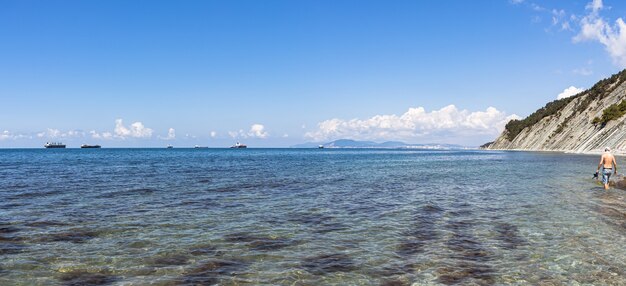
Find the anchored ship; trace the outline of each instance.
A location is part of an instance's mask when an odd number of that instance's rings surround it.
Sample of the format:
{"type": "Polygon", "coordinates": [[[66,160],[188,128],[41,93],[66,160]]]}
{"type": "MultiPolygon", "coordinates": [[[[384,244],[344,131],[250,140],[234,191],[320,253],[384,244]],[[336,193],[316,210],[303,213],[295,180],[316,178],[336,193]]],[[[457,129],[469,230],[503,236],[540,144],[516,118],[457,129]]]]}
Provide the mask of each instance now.
{"type": "Polygon", "coordinates": [[[84,144],[79,147],[81,148],[101,148],[101,146],[99,145],[90,145],[84,144]]]}
{"type": "Polygon", "coordinates": [[[230,147],[231,148],[247,148],[247,145],[239,143],[238,141],[236,144],[230,147]]]}
{"type": "Polygon", "coordinates": [[[48,142],[43,146],[46,148],[66,148],[66,145],[60,142],[48,142]]]}

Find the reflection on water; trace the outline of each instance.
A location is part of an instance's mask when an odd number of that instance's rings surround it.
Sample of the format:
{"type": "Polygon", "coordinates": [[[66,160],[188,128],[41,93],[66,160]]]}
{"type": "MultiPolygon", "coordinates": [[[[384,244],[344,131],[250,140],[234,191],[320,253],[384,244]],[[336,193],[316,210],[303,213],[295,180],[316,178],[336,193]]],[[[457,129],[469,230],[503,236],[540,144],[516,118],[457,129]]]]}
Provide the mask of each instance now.
{"type": "Polygon", "coordinates": [[[125,149],[67,150],[0,150],[0,285],[245,285],[326,285],[499,285],[626,284],[626,191],[604,191],[586,176],[597,161],[595,157],[544,153],[392,150],[265,150],[125,149]],[[560,169],[558,177],[546,171],[560,169]]]}

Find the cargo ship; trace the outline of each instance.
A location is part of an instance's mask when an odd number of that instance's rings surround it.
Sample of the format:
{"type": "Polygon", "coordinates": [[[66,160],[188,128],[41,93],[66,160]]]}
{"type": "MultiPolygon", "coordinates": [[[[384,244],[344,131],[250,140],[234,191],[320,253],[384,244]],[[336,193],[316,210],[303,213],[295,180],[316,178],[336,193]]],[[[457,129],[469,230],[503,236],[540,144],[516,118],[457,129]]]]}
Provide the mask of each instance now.
{"type": "Polygon", "coordinates": [[[66,145],[59,142],[48,142],[43,146],[46,148],[66,148],[66,145]]]}
{"type": "Polygon", "coordinates": [[[79,147],[81,148],[101,148],[101,146],[99,145],[90,145],[84,144],[79,147]]]}
{"type": "Polygon", "coordinates": [[[239,143],[238,141],[236,144],[230,147],[231,148],[247,148],[247,145],[239,143]]]}

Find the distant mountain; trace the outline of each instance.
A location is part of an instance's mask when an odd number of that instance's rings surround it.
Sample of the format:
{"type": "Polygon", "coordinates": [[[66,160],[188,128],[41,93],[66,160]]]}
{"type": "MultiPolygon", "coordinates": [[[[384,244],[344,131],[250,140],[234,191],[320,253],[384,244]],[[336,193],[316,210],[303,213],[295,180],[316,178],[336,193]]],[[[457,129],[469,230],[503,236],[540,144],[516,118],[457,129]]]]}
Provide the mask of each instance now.
{"type": "Polygon", "coordinates": [[[375,142],[369,141],[359,141],[347,139],[339,139],[341,140],[336,140],[322,145],[326,148],[374,148],[378,146],[379,144],[375,142]]]}
{"type": "Polygon", "coordinates": [[[321,145],[325,148],[379,148],[402,149],[465,149],[466,147],[453,144],[409,144],[398,141],[390,141],[379,143],[371,141],[360,141],[348,139],[341,139],[330,142],[324,143],[309,142],[290,146],[293,148],[317,148],[321,145]]]}
{"type": "Polygon", "coordinates": [[[308,142],[304,143],[303,143],[290,146],[289,148],[316,148],[320,145],[322,145],[322,143],[308,142]]]}

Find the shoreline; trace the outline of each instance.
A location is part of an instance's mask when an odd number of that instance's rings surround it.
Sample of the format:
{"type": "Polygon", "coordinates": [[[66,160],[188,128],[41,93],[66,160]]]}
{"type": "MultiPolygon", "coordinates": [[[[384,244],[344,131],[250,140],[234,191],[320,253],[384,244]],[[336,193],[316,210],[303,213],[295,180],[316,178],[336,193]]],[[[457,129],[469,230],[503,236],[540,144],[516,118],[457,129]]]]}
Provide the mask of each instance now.
{"type": "MultiPolygon", "coordinates": [[[[578,152],[571,150],[549,150],[529,149],[481,149],[479,150],[492,151],[503,151],[526,152],[533,152],[556,153],[571,154],[578,155],[600,155],[604,152],[600,151],[594,151],[578,152]]],[[[621,150],[617,151],[611,151],[611,152],[614,156],[625,157],[626,157],[626,151],[622,151],[621,150]]]]}

